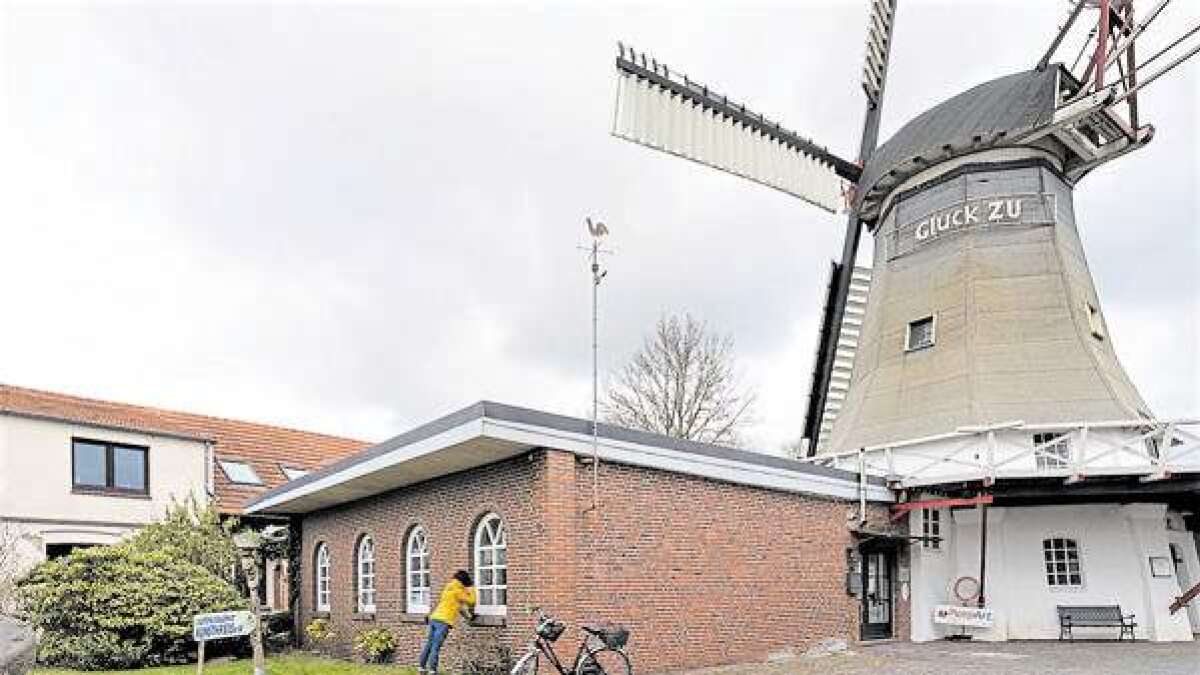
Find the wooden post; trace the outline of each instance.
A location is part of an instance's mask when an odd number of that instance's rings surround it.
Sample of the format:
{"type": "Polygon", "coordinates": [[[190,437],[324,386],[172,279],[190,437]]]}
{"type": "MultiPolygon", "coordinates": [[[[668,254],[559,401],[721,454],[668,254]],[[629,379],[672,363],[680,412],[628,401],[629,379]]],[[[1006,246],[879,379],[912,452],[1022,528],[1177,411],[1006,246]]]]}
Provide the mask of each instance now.
{"type": "Polygon", "coordinates": [[[205,640],[198,641],[198,652],[197,675],[203,675],[205,658],[205,640]]]}

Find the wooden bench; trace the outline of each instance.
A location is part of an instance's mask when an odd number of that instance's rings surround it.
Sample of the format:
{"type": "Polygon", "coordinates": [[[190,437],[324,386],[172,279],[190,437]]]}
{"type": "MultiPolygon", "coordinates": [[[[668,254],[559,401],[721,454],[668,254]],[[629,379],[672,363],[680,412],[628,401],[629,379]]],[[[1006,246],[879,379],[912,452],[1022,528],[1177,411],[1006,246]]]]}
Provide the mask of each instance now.
{"type": "Polygon", "coordinates": [[[1067,638],[1073,641],[1074,637],[1072,631],[1073,627],[1119,627],[1121,632],[1117,640],[1122,641],[1127,632],[1132,641],[1136,641],[1134,630],[1137,625],[1134,621],[1134,614],[1123,615],[1118,605],[1106,606],[1060,606],[1057,609],[1060,625],[1060,640],[1067,638]]]}

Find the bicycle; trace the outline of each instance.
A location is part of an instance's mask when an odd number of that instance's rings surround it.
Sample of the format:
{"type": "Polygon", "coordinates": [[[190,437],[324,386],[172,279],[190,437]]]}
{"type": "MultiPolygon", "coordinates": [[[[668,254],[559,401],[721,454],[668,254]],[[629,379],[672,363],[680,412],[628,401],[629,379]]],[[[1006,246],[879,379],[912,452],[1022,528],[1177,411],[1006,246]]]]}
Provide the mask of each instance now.
{"type": "Polygon", "coordinates": [[[540,660],[543,656],[559,675],[632,675],[632,669],[624,648],[629,638],[629,631],[619,626],[579,626],[586,634],[581,643],[571,668],[566,668],[554,650],[553,643],[558,640],[566,629],[566,624],[548,615],[539,608],[535,608],[537,615],[536,637],[529,643],[527,651],[510,671],[510,675],[537,675],[540,660]]]}

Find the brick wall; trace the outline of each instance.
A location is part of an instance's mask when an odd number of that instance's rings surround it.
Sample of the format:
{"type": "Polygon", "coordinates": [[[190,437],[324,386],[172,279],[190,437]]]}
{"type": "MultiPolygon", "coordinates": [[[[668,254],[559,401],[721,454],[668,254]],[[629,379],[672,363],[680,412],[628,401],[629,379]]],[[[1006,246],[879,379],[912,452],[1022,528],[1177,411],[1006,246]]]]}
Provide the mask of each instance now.
{"type": "MultiPolygon", "coordinates": [[[[630,655],[640,673],[758,660],[784,648],[802,649],[828,636],[853,640],[858,637],[859,601],[845,593],[845,549],[852,544],[846,523],[854,504],[740,486],[654,470],[604,464],[600,473],[600,509],[592,509],[592,469],[565,452],[542,451],[306,516],[303,525],[302,622],[313,618],[312,556],[318,542],[328,542],[333,555],[333,590],[331,619],[342,638],[336,651],[349,654],[349,641],[357,630],[383,625],[396,632],[400,642],[397,661],[414,663],[426,629],[418,618],[404,615],[403,543],[410,526],[420,523],[429,531],[434,596],[457,568],[470,568],[470,537],[476,520],[490,510],[503,516],[509,532],[509,616],[504,627],[476,627],[453,633],[442,658],[452,665],[469,643],[495,639],[517,652],[532,634],[532,621],[522,608],[539,605],[572,624],[597,620],[620,622],[631,629],[630,655]],[[354,616],[353,546],[363,532],[373,534],[376,544],[377,612],[372,620],[354,616]]],[[[572,656],[580,634],[572,627],[558,644],[572,656]]],[[[897,607],[897,618],[907,621],[906,608],[897,607]]]]}
{"type": "MultiPolygon", "coordinates": [[[[635,666],[643,672],[762,660],[770,653],[789,648],[798,650],[827,637],[857,638],[859,602],[845,593],[845,549],[851,543],[845,522],[852,505],[639,468],[603,464],[601,474],[601,509],[584,514],[580,530],[580,614],[619,620],[632,630],[630,649],[635,666]]],[[[579,490],[580,509],[590,506],[591,490],[579,490]]],[[[579,482],[590,481],[590,470],[580,469],[579,482]]]]}
{"type": "Polygon", "coordinates": [[[349,656],[354,633],[383,625],[398,635],[397,661],[414,664],[427,631],[423,616],[406,616],[403,547],[410,528],[420,523],[426,530],[429,544],[434,605],[441,588],[458,569],[471,569],[471,539],[476,522],[489,511],[502,516],[508,530],[510,591],[508,602],[513,614],[506,627],[459,628],[443,652],[443,665],[452,664],[462,651],[464,633],[470,633],[473,640],[497,638],[507,644],[519,644],[531,631],[531,622],[518,609],[533,602],[531,579],[537,578],[542,530],[538,516],[544,459],[541,454],[528,455],[308,515],[304,518],[300,604],[301,626],[314,618],[313,557],[317,545],[323,541],[332,548],[331,610],[328,617],[340,637],[333,651],[342,656],[349,656]],[[353,575],[354,545],[363,532],[374,536],[376,568],[376,612],[372,618],[356,616],[353,575]]]}

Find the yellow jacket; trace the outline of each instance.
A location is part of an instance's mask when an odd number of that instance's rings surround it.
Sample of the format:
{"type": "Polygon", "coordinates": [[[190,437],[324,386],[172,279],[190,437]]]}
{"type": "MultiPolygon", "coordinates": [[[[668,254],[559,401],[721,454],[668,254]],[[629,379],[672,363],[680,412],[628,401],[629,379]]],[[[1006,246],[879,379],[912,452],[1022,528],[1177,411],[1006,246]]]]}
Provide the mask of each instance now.
{"type": "Polygon", "coordinates": [[[477,601],[475,587],[467,588],[458,579],[453,579],[444,586],[439,601],[434,611],[430,614],[429,619],[442,622],[450,626],[454,625],[460,609],[463,604],[473,608],[477,601]]]}

